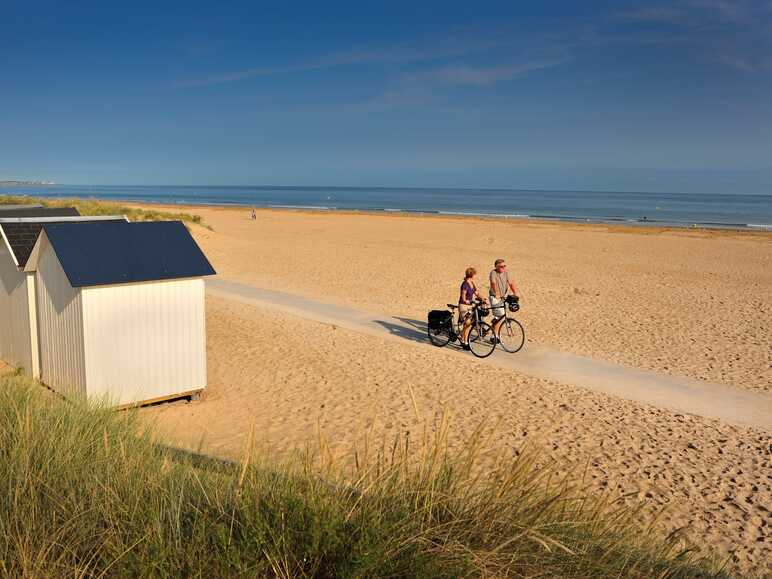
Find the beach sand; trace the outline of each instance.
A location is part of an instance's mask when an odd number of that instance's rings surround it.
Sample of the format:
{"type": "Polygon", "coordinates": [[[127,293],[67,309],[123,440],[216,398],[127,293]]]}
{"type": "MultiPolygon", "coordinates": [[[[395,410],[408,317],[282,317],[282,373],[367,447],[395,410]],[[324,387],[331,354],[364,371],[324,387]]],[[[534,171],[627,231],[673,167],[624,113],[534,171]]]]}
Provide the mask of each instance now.
{"type": "Polygon", "coordinates": [[[243,457],[251,428],[263,456],[281,456],[291,450],[318,447],[320,438],[341,461],[352,460],[354,447],[368,438],[371,445],[390,444],[398,433],[409,432],[414,441],[434,429],[445,412],[450,419],[451,445],[457,447],[483,423],[495,431],[489,447],[515,454],[525,449],[539,454],[541,465],[553,465],[559,472],[581,477],[586,468],[588,484],[630,504],[644,499],[643,524],[665,508],[659,522],[664,533],[686,526],[685,536],[719,556],[732,556],[732,566],[745,571],[759,571],[772,555],[772,541],[768,525],[772,495],[769,432],[730,425],[641,405],[567,385],[507,373],[450,350],[368,335],[302,319],[267,308],[254,307],[218,298],[207,298],[209,387],[200,402],[181,402],[142,409],[143,416],[156,423],[165,439],[176,445],[237,460],[243,457]]]}
{"type": "MultiPolygon", "coordinates": [[[[572,386],[505,372],[449,350],[368,335],[210,296],[207,300],[209,386],[201,402],[158,405],[141,411],[172,443],[235,459],[241,458],[251,428],[265,453],[279,455],[323,441],[343,460],[364,437],[386,442],[406,430],[414,437],[435,427],[443,412],[451,417],[451,445],[459,445],[482,423],[496,426],[492,446],[515,454],[528,447],[562,472],[587,473],[588,482],[625,502],[646,501],[643,523],[666,506],[660,522],[665,532],[686,526],[687,536],[718,556],[731,556],[733,569],[771,573],[772,543],[769,525],[772,485],[770,433],[642,405],[572,386]]],[[[252,222],[246,209],[185,208],[200,215],[213,230],[192,226],[194,235],[222,277],[373,312],[424,320],[427,310],[455,301],[464,267],[475,265],[484,280],[495,257],[506,258],[523,294],[522,312],[530,343],[655,371],[723,383],[769,396],[772,383],[769,329],[772,325],[772,236],[761,234],[642,229],[497,220],[261,210],[252,222]]]]}
{"type": "Polygon", "coordinates": [[[186,208],[200,215],[215,231],[194,227],[194,235],[222,277],[379,313],[424,320],[427,311],[458,300],[458,288],[466,266],[477,268],[479,283],[485,284],[494,259],[504,257],[523,294],[521,318],[527,326],[529,342],[634,367],[732,385],[764,393],[772,388],[772,234],[657,229],[461,218],[262,210],[252,222],[246,209],[186,208]]]}

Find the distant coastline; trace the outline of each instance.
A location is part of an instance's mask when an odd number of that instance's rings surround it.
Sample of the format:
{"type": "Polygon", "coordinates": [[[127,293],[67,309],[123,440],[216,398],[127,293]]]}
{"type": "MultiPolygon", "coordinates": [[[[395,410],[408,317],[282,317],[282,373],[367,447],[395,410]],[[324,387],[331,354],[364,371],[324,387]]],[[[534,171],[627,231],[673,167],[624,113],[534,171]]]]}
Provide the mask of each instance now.
{"type": "Polygon", "coordinates": [[[642,226],[770,231],[772,227],[772,195],[744,194],[713,194],[597,191],[469,190],[443,188],[309,187],[248,186],[236,187],[212,186],[170,186],[60,185],[54,186],[19,185],[5,188],[9,194],[43,198],[70,197],[139,203],[157,203],[171,205],[245,206],[280,209],[416,214],[588,223],[618,224],[642,226]]]}
{"type": "Polygon", "coordinates": [[[0,181],[0,187],[28,186],[47,186],[56,185],[56,182],[52,181],[30,181],[10,180],[0,181]]]}

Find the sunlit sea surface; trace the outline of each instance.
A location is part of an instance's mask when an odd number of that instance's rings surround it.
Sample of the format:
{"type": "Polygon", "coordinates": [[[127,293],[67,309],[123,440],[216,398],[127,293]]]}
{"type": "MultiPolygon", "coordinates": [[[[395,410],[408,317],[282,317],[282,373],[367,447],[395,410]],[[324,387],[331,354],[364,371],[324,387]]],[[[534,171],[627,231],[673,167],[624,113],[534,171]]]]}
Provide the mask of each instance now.
{"type": "Polygon", "coordinates": [[[174,186],[53,185],[49,186],[0,186],[0,194],[8,194],[47,197],[72,196],[97,199],[176,204],[205,204],[314,209],[331,211],[338,210],[378,211],[509,217],[515,218],[583,222],[624,222],[643,225],[667,225],[772,230],[772,195],[656,193],[638,192],[564,191],[418,188],[283,187],[263,186],[174,186]]]}

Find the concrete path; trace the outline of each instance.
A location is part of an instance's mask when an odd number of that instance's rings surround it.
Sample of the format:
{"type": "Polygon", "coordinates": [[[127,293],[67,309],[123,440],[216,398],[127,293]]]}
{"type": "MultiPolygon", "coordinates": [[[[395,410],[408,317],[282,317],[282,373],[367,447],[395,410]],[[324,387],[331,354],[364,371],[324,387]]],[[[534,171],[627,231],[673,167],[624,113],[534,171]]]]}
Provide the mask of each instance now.
{"type": "MultiPolygon", "coordinates": [[[[458,350],[458,355],[466,356],[474,362],[492,364],[503,369],[550,380],[583,387],[622,398],[675,411],[723,420],[730,423],[772,429],[772,397],[745,391],[733,387],[655,373],[527,344],[519,353],[509,354],[498,349],[487,359],[476,359],[469,353],[458,350]]],[[[433,348],[428,341],[425,322],[404,318],[377,315],[237,282],[220,279],[209,279],[206,291],[212,295],[259,306],[269,306],[291,314],[363,333],[419,343],[428,348],[433,348]]]]}

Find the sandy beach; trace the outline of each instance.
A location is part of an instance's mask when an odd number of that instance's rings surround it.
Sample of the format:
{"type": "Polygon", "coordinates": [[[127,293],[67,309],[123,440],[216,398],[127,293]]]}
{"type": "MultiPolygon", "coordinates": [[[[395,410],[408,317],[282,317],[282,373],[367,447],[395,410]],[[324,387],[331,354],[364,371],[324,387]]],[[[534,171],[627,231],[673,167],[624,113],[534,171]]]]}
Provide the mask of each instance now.
{"type": "MultiPolygon", "coordinates": [[[[250,306],[211,296],[207,300],[209,388],[200,402],[159,405],[141,410],[173,443],[231,458],[240,458],[251,427],[255,430],[260,448],[279,455],[322,440],[344,459],[361,439],[389,440],[399,432],[419,433],[434,426],[444,412],[451,417],[452,444],[460,444],[481,423],[496,425],[491,447],[515,453],[528,447],[561,472],[587,473],[587,482],[626,502],[646,500],[645,519],[666,508],[659,520],[666,532],[684,527],[687,536],[720,556],[730,556],[734,569],[765,573],[772,551],[768,520],[772,497],[770,432],[634,403],[567,384],[503,372],[462,354],[407,341],[390,340],[300,318],[271,308],[250,306]]],[[[772,323],[772,236],[759,234],[623,228],[430,217],[259,210],[255,222],[244,209],[192,208],[212,229],[194,227],[192,232],[222,277],[359,309],[423,320],[427,310],[454,301],[463,269],[472,264],[485,275],[496,256],[507,259],[520,287],[529,343],[639,368],[718,383],[770,397],[772,381],[769,327],[772,323]]]]}
{"type": "Polygon", "coordinates": [[[728,384],[764,393],[772,389],[769,329],[772,325],[772,235],[721,231],[694,231],[457,218],[286,211],[259,211],[257,221],[250,221],[248,209],[188,208],[200,215],[215,231],[196,229],[196,238],[222,277],[376,312],[424,320],[427,310],[457,301],[457,290],[466,267],[475,266],[483,282],[496,257],[506,258],[523,296],[522,317],[531,342],[630,366],[728,384]]]}
{"type": "MultiPolygon", "coordinates": [[[[366,436],[383,441],[401,432],[430,430],[444,411],[452,417],[453,444],[460,444],[480,423],[497,424],[493,445],[516,452],[531,447],[562,472],[587,472],[589,482],[628,502],[645,499],[647,518],[667,507],[660,520],[667,532],[687,526],[686,534],[746,571],[759,571],[771,555],[767,505],[772,504],[769,433],[638,404],[564,384],[504,373],[478,364],[474,359],[408,342],[399,343],[261,308],[210,297],[207,301],[209,388],[201,403],[164,405],[143,410],[177,444],[239,459],[252,426],[265,452],[281,454],[322,440],[343,458],[366,436]]],[[[768,328],[772,326],[772,236],[735,233],[621,228],[428,217],[261,210],[254,222],[244,209],[187,208],[201,215],[212,230],[196,227],[192,231],[222,277],[332,303],[422,320],[427,310],[453,301],[462,270],[471,264],[484,274],[495,257],[506,257],[523,293],[522,319],[528,330],[529,343],[665,373],[717,382],[768,395],[772,382],[768,328]]]]}
{"type": "MultiPolygon", "coordinates": [[[[199,401],[158,404],[138,411],[169,444],[235,460],[242,459],[252,431],[263,456],[275,460],[305,449],[323,448],[336,462],[352,462],[354,449],[390,443],[399,435],[418,439],[448,418],[451,448],[460,449],[482,424],[488,433],[485,453],[535,453],[539,465],[584,481],[589,487],[631,507],[642,502],[641,523],[656,521],[663,533],[680,531],[687,540],[728,561],[730,569],[762,576],[771,572],[772,540],[769,524],[772,499],[772,438],[768,428],[747,426],[624,399],[567,381],[543,379],[484,362],[454,348],[436,349],[419,339],[361,331],[299,316],[277,306],[248,304],[211,291],[206,300],[208,388],[199,401]]],[[[549,348],[635,368],[722,385],[730,391],[772,400],[772,353],[768,328],[772,326],[772,236],[762,234],[626,228],[497,220],[265,210],[253,222],[245,209],[189,207],[183,209],[201,215],[207,227],[192,225],[191,230],[222,278],[319,302],[421,322],[427,310],[455,301],[460,274],[470,264],[485,275],[496,256],[507,259],[523,294],[520,318],[528,329],[528,348],[549,348]]]]}

